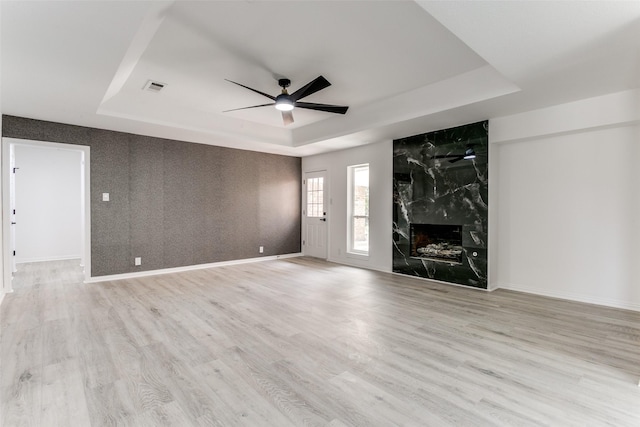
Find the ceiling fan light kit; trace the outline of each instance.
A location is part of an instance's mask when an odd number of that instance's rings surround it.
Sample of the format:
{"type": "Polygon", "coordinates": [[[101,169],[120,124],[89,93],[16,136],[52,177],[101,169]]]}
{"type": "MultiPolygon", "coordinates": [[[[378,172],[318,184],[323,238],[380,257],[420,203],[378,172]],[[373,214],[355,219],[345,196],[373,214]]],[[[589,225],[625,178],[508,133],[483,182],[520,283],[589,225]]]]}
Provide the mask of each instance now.
{"type": "Polygon", "coordinates": [[[333,113],[338,114],[345,114],[349,107],[334,105],[303,102],[298,101],[331,85],[322,75],[315,79],[293,93],[289,95],[287,89],[292,82],[288,79],[284,78],[277,81],[282,90],[281,94],[275,97],[242,84],[226,79],[230,82],[273,100],[274,102],[270,104],[263,104],[223,111],[225,112],[269,106],[273,105],[278,110],[282,112],[283,122],[285,126],[294,122],[291,111],[295,108],[300,108],[333,113]]]}
{"type": "Polygon", "coordinates": [[[281,88],[282,86],[282,93],[275,98],[275,109],[282,111],[291,111],[294,109],[295,105],[294,101],[293,101],[288,93],[286,88],[290,86],[290,82],[291,83],[289,79],[279,79],[278,83],[281,88]]]}
{"type": "Polygon", "coordinates": [[[288,94],[284,93],[276,97],[275,106],[275,108],[281,111],[290,111],[294,109],[294,103],[290,98],[288,94]]]}
{"type": "MultiPolygon", "coordinates": [[[[290,99],[286,98],[281,98],[283,99],[277,99],[275,104],[275,108],[278,110],[283,111],[292,111],[294,108],[294,104],[290,99]]],[[[282,95],[281,94],[278,98],[282,97],[282,95]]]]}

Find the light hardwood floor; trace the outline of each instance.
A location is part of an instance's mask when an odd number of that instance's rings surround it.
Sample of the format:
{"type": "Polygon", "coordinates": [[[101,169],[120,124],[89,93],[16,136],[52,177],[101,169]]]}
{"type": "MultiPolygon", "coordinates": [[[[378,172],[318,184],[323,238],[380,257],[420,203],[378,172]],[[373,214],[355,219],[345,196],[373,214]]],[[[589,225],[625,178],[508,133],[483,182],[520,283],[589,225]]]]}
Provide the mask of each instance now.
{"type": "Polygon", "coordinates": [[[1,308],[1,378],[2,418],[5,426],[280,426],[602,426],[640,426],[640,313],[545,298],[501,290],[489,293],[337,265],[305,257],[95,284],[82,284],[80,272],[64,268],[42,269],[36,264],[16,277],[16,291],[6,296],[1,308]]]}

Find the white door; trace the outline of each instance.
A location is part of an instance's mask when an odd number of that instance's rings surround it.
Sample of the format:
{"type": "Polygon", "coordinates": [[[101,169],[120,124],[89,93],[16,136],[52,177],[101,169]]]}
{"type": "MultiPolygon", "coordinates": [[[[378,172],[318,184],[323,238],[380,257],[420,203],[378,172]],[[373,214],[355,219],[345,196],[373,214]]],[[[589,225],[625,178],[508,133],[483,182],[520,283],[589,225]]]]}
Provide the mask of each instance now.
{"type": "Polygon", "coordinates": [[[303,212],[304,231],[303,242],[304,254],[308,256],[327,259],[327,212],[328,188],[326,185],[326,172],[324,171],[306,173],[304,181],[305,194],[303,212]]]}

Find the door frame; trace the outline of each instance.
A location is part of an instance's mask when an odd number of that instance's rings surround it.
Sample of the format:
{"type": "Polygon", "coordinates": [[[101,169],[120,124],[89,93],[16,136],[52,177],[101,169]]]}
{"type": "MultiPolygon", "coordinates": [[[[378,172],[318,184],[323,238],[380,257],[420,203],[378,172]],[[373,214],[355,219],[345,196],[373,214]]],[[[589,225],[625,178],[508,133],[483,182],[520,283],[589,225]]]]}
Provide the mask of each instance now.
{"type": "Polygon", "coordinates": [[[81,174],[82,222],[81,226],[82,240],[82,258],[81,263],[84,268],[85,283],[91,276],[91,229],[90,206],[90,146],[11,138],[3,137],[2,142],[2,244],[3,268],[3,290],[5,294],[13,291],[12,284],[13,273],[12,268],[11,230],[11,217],[10,208],[11,190],[10,186],[11,170],[11,153],[15,145],[76,151],[81,153],[81,174]]]}
{"type": "Polygon", "coordinates": [[[307,217],[306,213],[307,205],[307,199],[306,182],[308,174],[319,173],[323,173],[323,189],[325,196],[326,204],[325,208],[327,221],[326,220],[325,233],[326,233],[325,240],[326,252],[324,258],[319,258],[327,260],[329,259],[330,238],[330,234],[329,230],[331,221],[330,222],[331,214],[331,199],[329,181],[329,169],[315,169],[311,170],[303,171],[302,175],[302,195],[301,199],[302,201],[301,212],[302,216],[301,220],[303,233],[301,233],[301,242],[302,252],[306,257],[307,253],[307,247],[303,243],[306,239],[307,217]]]}

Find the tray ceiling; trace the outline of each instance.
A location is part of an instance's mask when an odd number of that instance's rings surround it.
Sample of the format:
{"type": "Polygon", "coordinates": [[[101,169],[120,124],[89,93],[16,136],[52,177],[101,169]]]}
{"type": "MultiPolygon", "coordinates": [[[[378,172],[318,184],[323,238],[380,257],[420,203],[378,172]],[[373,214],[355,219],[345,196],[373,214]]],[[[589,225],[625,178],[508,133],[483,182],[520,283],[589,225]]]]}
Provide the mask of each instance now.
{"type": "Polygon", "coordinates": [[[2,36],[2,113],[218,145],[296,155],[305,155],[429,131],[438,126],[475,121],[638,86],[640,43],[640,7],[637,2],[462,2],[364,1],[342,2],[310,1],[272,2],[268,1],[82,2],[1,2],[2,36]],[[225,110],[266,103],[270,100],[224,80],[233,80],[275,96],[280,92],[276,79],[285,77],[292,80],[291,92],[322,74],[333,84],[304,101],[350,106],[346,116],[295,108],[295,124],[284,126],[279,112],[271,106],[224,113],[225,110]],[[158,94],[143,90],[149,79],[167,84],[158,94]]]}

